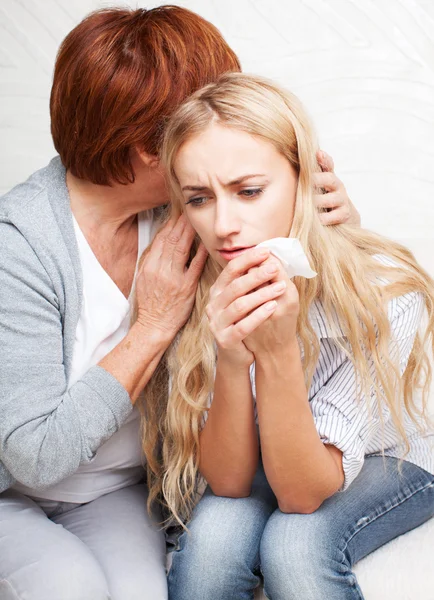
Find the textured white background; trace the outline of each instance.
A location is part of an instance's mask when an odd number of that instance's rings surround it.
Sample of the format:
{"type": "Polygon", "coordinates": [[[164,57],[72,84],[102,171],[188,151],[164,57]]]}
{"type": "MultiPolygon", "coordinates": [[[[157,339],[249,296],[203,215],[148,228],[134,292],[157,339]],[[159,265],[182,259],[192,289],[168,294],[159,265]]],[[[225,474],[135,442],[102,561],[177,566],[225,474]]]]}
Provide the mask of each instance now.
{"type": "MultiPolygon", "coordinates": [[[[217,25],[240,57],[245,71],[259,73],[276,79],[298,94],[305,103],[318,127],[322,147],[334,156],[337,171],[362,214],[364,225],[404,242],[413,249],[421,262],[434,274],[434,247],[432,230],[434,223],[434,0],[185,0],[177,3],[197,12],[217,25]]],[[[93,0],[0,0],[0,194],[45,164],[54,152],[49,133],[48,99],[56,50],[67,32],[90,10],[113,3],[93,0]]],[[[150,8],[162,2],[117,2],[150,8]]]]}

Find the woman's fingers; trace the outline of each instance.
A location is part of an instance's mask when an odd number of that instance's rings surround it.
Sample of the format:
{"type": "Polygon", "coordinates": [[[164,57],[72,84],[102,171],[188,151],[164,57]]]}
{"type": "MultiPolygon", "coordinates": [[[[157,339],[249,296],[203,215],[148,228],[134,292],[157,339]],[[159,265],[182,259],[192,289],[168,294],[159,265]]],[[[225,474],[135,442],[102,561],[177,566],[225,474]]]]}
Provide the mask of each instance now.
{"type": "Polygon", "coordinates": [[[325,190],[328,192],[335,192],[339,190],[344,187],[340,179],[332,172],[315,172],[313,176],[315,187],[319,190],[325,190]]]}
{"type": "Polygon", "coordinates": [[[172,231],[176,221],[172,216],[160,228],[155,235],[150,248],[149,253],[152,253],[153,257],[157,257],[161,256],[164,250],[166,238],[170,233],[172,231]]]}
{"type": "Polygon", "coordinates": [[[193,284],[197,283],[203,270],[205,264],[208,257],[208,253],[204,245],[201,243],[198,248],[195,255],[190,264],[188,268],[188,276],[193,284]]]}
{"type": "Polygon", "coordinates": [[[170,221],[163,226],[156,236],[148,252],[145,252],[136,281],[136,292],[138,320],[148,323],[154,323],[156,327],[160,328],[172,336],[184,325],[191,311],[194,301],[197,284],[206,258],[206,252],[203,247],[199,249],[189,268],[186,268],[190,255],[191,246],[194,238],[194,231],[184,215],[178,219],[170,221]]]}
{"type": "Polygon", "coordinates": [[[171,217],[157,233],[152,244],[151,250],[153,257],[160,259],[160,263],[164,264],[164,268],[173,268],[177,271],[184,271],[186,265],[189,259],[192,244],[196,233],[184,214],[176,218],[171,217]]]}
{"type": "MultiPolygon", "coordinates": [[[[327,211],[320,214],[320,220],[325,225],[339,224],[343,223],[360,225],[360,215],[352,203],[342,182],[333,171],[323,171],[325,172],[314,173],[314,184],[318,191],[314,196],[314,201],[318,209],[327,211]]],[[[328,167],[332,166],[332,162],[331,157],[328,157],[328,167]]]]}
{"type": "Polygon", "coordinates": [[[324,212],[319,215],[320,220],[323,225],[334,225],[346,223],[350,223],[350,213],[347,207],[343,206],[342,207],[334,209],[329,212],[324,212]]]}
{"type": "Polygon", "coordinates": [[[230,261],[224,269],[213,286],[212,287],[213,292],[217,294],[224,290],[230,283],[244,274],[251,268],[260,264],[266,260],[270,255],[269,249],[263,247],[259,248],[255,247],[246,251],[240,256],[230,261]]]}
{"type": "Polygon", "coordinates": [[[227,307],[220,315],[218,319],[220,329],[224,329],[237,323],[249,315],[253,311],[262,305],[279,297],[285,292],[287,286],[285,281],[279,281],[279,282],[267,285],[244,296],[238,298],[227,307]]]}
{"type": "Polygon", "coordinates": [[[317,161],[323,171],[333,171],[334,169],[334,162],[331,156],[326,153],[326,152],[322,150],[318,150],[316,154],[317,161]]]}
{"type": "Polygon", "coordinates": [[[270,257],[257,267],[250,268],[247,273],[241,275],[230,282],[225,288],[220,291],[213,290],[210,296],[211,302],[215,311],[220,311],[225,309],[237,299],[242,297],[265,284],[275,277],[279,267],[276,259],[270,257]]]}
{"type": "Polygon", "coordinates": [[[165,239],[164,256],[171,264],[171,266],[178,270],[183,270],[184,269],[189,258],[192,244],[195,236],[195,232],[191,225],[183,213],[178,219],[171,230],[167,235],[165,239]]]}
{"type": "Polygon", "coordinates": [[[277,302],[273,300],[263,304],[244,318],[222,332],[217,340],[217,341],[222,348],[230,348],[244,340],[247,337],[265,321],[272,316],[277,307],[277,302]]]}
{"type": "Polygon", "coordinates": [[[333,209],[338,208],[344,205],[344,201],[341,195],[340,195],[335,192],[330,192],[326,194],[320,194],[314,195],[314,201],[317,208],[328,209],[333,209]]]}

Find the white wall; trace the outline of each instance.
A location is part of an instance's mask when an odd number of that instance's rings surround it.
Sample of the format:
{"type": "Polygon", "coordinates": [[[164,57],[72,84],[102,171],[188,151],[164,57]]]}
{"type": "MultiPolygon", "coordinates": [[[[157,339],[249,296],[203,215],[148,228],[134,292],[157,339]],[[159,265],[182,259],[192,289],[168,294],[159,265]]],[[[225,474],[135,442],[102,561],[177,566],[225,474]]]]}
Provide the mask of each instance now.
{"type": "MultiPolygon", "coordinates": [[[[298,94],[307,106],[318,127],[322,147],[334,156],[337,171],[362,214],[364,225],[407,243],[416,253],[420,261],[434,274],[434,48],[434,0],[186,0],[177,3],[197,12],[217,25],[240,57],[245,70],[275,78],[298,94]]],[[[47,162],[54,152],[50,138],[48,105],[51,77],[57,47],[68,31],[90,10],[113,3],[94,0],[0,0],[0,193],[5,191],[47,162]]],[[[150,8],[163,2],[117,2],[150,8]]]]}

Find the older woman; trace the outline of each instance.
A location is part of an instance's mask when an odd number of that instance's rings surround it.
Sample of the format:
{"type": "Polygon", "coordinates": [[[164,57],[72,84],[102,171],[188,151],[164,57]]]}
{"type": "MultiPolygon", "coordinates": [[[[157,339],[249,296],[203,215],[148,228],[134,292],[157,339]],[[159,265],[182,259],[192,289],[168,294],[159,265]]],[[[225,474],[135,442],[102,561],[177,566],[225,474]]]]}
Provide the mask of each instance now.
{"type": "MultiPolygon", "coordinates": [[[[146,512],[146,489],[139,434],[140,420],[136,402],[162,356],[190,314],[197,282],[207,255],[203,247],[189,260],[194,231],[185,218],[169,222],[157,235],[138,273],[137,258],[153,239],[156,208],[169,202],[158,157],[164,121],[188,95],[224,72],[240,70],[237,57],[210,23],[182,8],[164,7],[151,10],[104,10],[90,15],[67,36],[57,58],[51,98],[52,135],[59,156],[0,200],[0,372],[1,386],[0,461],[0,597],[4,600],[103,600],[162,599],[167,597],[163,536],[146,512]],[[137,298],[138,320],[129,329],[131,300],[137,298]]],[[[329,191],[318,202],[335,209],[323,214],[327,221],[357,219],[342,185],[332,173],[321,173],[316,184],[329,191]]]]}

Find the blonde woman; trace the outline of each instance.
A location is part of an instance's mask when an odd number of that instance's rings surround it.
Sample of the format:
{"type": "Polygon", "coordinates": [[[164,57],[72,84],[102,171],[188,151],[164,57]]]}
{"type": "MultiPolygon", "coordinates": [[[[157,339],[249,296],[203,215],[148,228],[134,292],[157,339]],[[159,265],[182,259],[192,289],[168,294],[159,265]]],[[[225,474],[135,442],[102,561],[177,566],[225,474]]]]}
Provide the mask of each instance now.
{"type": "Polygon", "coordinates": [[[313,198],[316,142],[302,106],[293,95],[260,78],[233,73],[200,90],[175,113],[168,126],[163,151],[176,214],[184,212],[210,254],[196,294],[194,311],[148,386],[144,444],[148,462],[151,500],[160,496],[176,519],[188,523],[189,532],[182,533],[169,576],[170,598],[212,600],[251,599],[262,572],[266,595],[273,600],[359,599],[364,597],[351,568],[355,562],[385,543],[428,520],[434,513],[434,461],[424,408],[431,373],[425,348],[434,341],[434,284],[406,248],[370,232],[346,225],[322,228],[313,198]],[[255,246],[271,238],[298,238],[316,277],[289,279],[282,263],[267,248],[255,246]],[[192,512],[199,475],[208,483],[207,491],[192,512]],[[424,308],[429,326],[419,331],[424,308]],[[422,403],[417,402],[417,385],[423,385],[422,403]]]}

